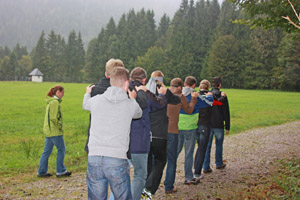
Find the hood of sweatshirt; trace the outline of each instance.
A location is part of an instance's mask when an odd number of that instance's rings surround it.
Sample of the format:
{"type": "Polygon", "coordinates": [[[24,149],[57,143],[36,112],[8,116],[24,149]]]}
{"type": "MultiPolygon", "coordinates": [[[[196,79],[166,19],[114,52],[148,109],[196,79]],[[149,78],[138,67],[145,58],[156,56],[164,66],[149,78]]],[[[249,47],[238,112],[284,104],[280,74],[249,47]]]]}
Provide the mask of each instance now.
{"type": "Polygon", "coordinates": [[[48,104],[53,101],[57,101],[61,102],[62,100],[56,97],[52,97],[48,96],[46,98],[46,103],[48,104]]]}
{"type": "Polygon", "coordinates": [[[106,98],[109,101],[114,103],[118,103],[125,100],[129,100],[127,99],[129,98],[127,93],[120,87],[118,87],[112,86],[108,88],[103,95],[105,99],[106,98]]]}
{"type": "Polygon", "coordinates": [[[190,87],[183,87],[182,92],[182,93],[184,96],[188,96],[191,92],[194,92],[194,89],[190,87]]]}

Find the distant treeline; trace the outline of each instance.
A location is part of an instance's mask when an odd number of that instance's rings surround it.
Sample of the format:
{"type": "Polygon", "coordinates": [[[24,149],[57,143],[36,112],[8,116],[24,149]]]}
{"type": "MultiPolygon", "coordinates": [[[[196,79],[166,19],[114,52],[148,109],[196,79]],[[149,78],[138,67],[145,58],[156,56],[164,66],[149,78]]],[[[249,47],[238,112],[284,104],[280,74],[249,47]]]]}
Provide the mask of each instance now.
{"type": "Polygon", "coordinates": [[[13,51],[6,47],[0,47],[0,80],[23,80],[29,74],[32,69],[37,68],[44,74],[44,80],[49,81],[74,82],[95,82],[104,76],[106,61],[110,58],[120,58],[128,69],[139,66],[145,68],[149,76],[153,70],[160,70],[164,73],[166,84],[174,77],[180,77],[184,79],[187,75],[194,75],[199,81],[204,78],[210,80],[215,76],[221,76],[223,80],[223,87],[234,88],[261,89],[276,89],[300,91],[300,33],[288,34],[279,29],[272,29],[264,30],[259,28],[251,29],[246,25],[231,23],[245,16],[244,11],[225,1],[220,8],[217,0],[209,1],[200,0],[196,2],[183,0],[172,20],[166,15],[161,18],[158,26],[155,25],[154,12],[142,10],[136,13],[133,9],[128,14],[123,14],[118,23],[111,18],[106,27],[102,29],[97,38],[91,40],[85,52],[80,34],[73,31],[69,34],[68,41],[53,31],[47,37],[43,31],[37,43],[30,55],[25,47],[21,47],[17,44],[13,51]]]}

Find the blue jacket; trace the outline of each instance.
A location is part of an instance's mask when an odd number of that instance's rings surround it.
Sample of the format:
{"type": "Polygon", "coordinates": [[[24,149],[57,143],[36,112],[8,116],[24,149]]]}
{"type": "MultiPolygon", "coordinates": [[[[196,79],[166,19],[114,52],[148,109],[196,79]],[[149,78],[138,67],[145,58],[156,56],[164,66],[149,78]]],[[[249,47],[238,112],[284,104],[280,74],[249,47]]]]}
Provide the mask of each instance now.
{"type": "MultiPolygon", "coordinates": [[[[197,97],[197,103],[192,114],[187,114],[182,108],[180,111],[179,120],[178,127],[179,125],[179,130],[192,130],[197,129],[198,125],[199,115],[199,110],[203,108],[211,107],[213,100],[213,96],[211,95],[206,96],[208,97],[202,96],[197,97]]],[[[187,98],[190,103],[191,100],[191,93],[190,93],[185,97],[187,98]]]]}
{"type": "Polygon", "coordinates": [[[160,109],[164,107],[167,103],[166,97],[163,95],[159,95],[157,96],[152,93],[149,91],[146,92],[147,98],[147,104],[146,108],[143,109],[143,113],[141,118],[140,119],[132,120],[131,126],[130,139],[130,148],[129,150],[131,154],[144,154],[149,152],[150,148],[150,140],[151,136],[150,131],[150,122],[149,113],[160,109]]]}

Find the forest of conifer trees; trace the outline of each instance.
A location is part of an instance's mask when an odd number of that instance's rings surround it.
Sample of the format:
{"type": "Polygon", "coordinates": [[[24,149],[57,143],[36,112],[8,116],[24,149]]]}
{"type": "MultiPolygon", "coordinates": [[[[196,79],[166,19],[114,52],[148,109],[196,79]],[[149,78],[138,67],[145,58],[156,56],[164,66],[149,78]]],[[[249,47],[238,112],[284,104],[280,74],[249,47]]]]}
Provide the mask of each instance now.
{"type": "Polygon", "coordinates": [[[259,28],[251,29],[248,25],[231,23],[235,20],[247,17],[245,12],[234,5],[225,1],[221,6],[217,0],[203,0],[193,1],[183,0],[172,20],[166,14],[156,23],[154,19],[154,12],[149,10],[131,11],[123,15],[117,23],[112,17],[107,25],[103,27],[97,37],[90,41],[85,51],[80,32],[72,31],[66,40],[53,30],[48,36],[42,32],[33,50],[29,53],[26,47],[17,44],[12,50],[7,47],[0,47],[0,80],[24,80],[34,68],[38,68],[44,75],[44,81],[71,82],[87,82],[92,83],[97,81],[104,76],[106,61],[111,58],[120,58],[128,69],[132,69],[137,66],[145,68],[149,76],[153,70],[162,70],[165,76],[165,84],[168,85],[170,80],[175,77],[180,77],[184,79],[186,75],[194,75],[199,82],[203,78],[210,80],[215,76],[221,76],[223,80],[223,87],[232,88],[259,89],[275,89],[300,91],[300,33],[287,33],[278,28],[266,29],[259,28]]]}

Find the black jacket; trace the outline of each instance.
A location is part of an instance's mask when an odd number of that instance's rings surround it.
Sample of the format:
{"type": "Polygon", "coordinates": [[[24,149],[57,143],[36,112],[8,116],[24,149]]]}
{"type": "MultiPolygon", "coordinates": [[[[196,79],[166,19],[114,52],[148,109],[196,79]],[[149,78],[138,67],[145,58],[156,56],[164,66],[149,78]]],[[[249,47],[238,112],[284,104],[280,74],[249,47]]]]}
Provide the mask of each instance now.
{"type": "MultiPolygon", "coordinates": [[[[198,127],[200,125],[204,125],[210,127],[211,123],[211,116],[212,106],[208,106],[210,107],[203,108],[199,108],[198,127]]],[[[200,91],[200,94],[198,95],[204,95],[209,91],[200,91]]]]}
{"type": "Polygon", "coordinates": [[[218,89],[220,88],[213,88],[212,91],[214,98],[214,100],[219,100],[224,104],[220,106],[216,105],[212,107],[211,124],[211,128],[219,128],[224,129],[224,124],[226,130],[230,130],[230,116],[229,105],[227,96],[222,98],[222,99],[219,98],[221,93],[222,92],[218,89]],[[224,123],[225,121],[225,125],[224,123]]]}
{"type": "Polygon", "coordinates": [[[174,95],[168,88],[165,96],[167,100],[167,103],[163,108],[154,112],[150,112],[150,122],[152,137],[153,138],[159,139],[163,139],[167,140],[168,132],[168,123],[167,108],[167,104],[177,104],[181,102],[180,96],[174,95]]]}

